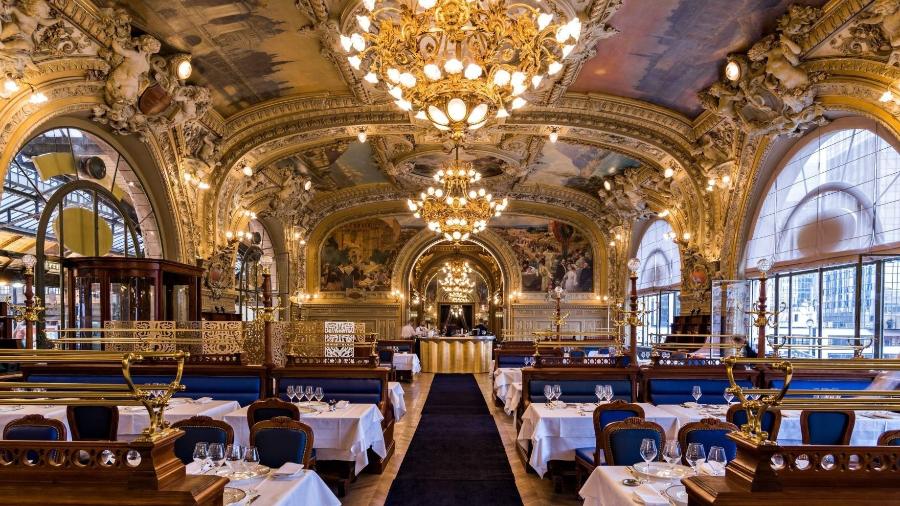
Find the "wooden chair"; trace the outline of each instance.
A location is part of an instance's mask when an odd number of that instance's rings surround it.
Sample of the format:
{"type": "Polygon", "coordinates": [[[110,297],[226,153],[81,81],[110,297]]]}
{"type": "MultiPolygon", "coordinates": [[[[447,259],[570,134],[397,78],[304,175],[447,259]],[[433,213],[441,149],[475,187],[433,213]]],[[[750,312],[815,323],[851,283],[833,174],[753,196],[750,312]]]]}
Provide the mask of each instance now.
{"type": "Polygon", "coordinates": [[[638,403],[629,403],[619,399],[600,405],[593,412],[593,424],[595,432],[595,448],[582,448],[576,449],[575,461],[576,465],[576,475],[577,483],[581,484],[581,480],[590,474],[596,466],[601,465],[604,461],[600,436],[604,427],[610,423],[624,420],[633,417],[644,419],[645,414],[643,409],[638,403]]]}
{"type": "Polygon", "coordinates": [[[696,422],[690,422],[681,427],[678,433],[677,438],[683,453],[682,463],[687,465],[685,453],[689,443],[701,443],[705,449],[708,453],[710,447],[717,446],[724,448],[727,460],[732,461],[736,455],[736,443],[727,437],[728,433],[739,430],[736,425],[716,418],[706,418],[696,422]]]}
{"type": "Polygon", "coordinates": [[[172,428],[178,428],[186,433],[176,441],[174,447],[175,454],[186,465],[193,461],[193,451],[196,443],[221,443],[225,445],[234,443],[234,429],[227,423],[220,420],[215,420],[207,416],[196,416],[178,421],[172,424],[172,428]]]}
{"type": "Polygon", "coordinates": [[[48,419],[41,415],[37,414],[33,414],[10,421],[3,430],[3,440],[64,441],[67,439],[67,432],[65,426],[61,421],[53,419],[48,419]]]}
{"type": "Polygon", "coordinates": [[[623,421],[613,422],[602,429],[601,436],[601,441],[604,455],[606,460],[605,465],[612,466],[626,466],[644,461],[640,456],[640,449],[641,441],[645,438],[651,438],[655,440],[658,450],[658,456],[662,454],[666,439],[665,432],[659,424],[636,417],[632,417],[623,421]]]}
{"type": "Polygon", "coordinates": [[[280,467],[287,462],[294,462],[309,467],[311,462],[314,440],[312,429],[307,424],[282,416],[259,422],[251,428],[250,437],[250,445],[257,447],[260,457],[260,463],[274,469],[280,467]]]}
{"type": "Polygon", "coordinates": [[[117,406],[67,406],[67,419],[72,435],[72,441],[117,441],[117,436],[119,413],[117,406]]]}
{"type": "MultiPolygon", "coordinates": [[[[776,441],[782,420],[782,415],[780,411],[766,411],[763,416],[762,429],[767,432],[769,441],[776,441]]],[[[742,425],[746,424],[748,419],[746,412],[740,404],[735,404],[729,407],[726,416],[726,421],[733,424],[739,429],[742,425]]]]}
{"type": "Polygon", "coordinates": [[[877,445],[882,446],[900,446],[900,430],[891,430],[883,433],[878,437],[877,445]]]}
{"type": "Polygon", "coordinates": [[[292,403],[276,398],[269,398],[260,400],[254,402],[248,406],[247,415],[248,425],[251,430],[256,423],[272,419],[279,416],[287,417],[294,420],[299,421],[300,415],[298,407],[292,403]]]}
{"type": "Polygon", "coordinates": [[[800,420],[802,439],[802,444],[825,445],[849,445],[855,421],[855,412],[851,410],[813,411],[801,411],[800,420]]]}

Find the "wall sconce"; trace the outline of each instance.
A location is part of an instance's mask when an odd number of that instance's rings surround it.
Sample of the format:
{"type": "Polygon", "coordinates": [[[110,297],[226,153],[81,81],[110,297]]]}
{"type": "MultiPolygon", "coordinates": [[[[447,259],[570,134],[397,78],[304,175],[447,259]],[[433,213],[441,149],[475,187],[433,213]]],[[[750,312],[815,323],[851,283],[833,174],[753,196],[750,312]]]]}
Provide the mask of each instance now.
{"type": "Polygon", "coordinates": [[[559,128],[557,127],[550,127],[550,130],[548,135],[548,139],[549,139],[551,143],[555,143],[558,141],[559,133],[559,128]]]}
{"type": "Polygon", "coordinates": [[[365,127],[363,127],[358,130],[357,134],[357,138],[360,143],[365,143],[367,139],[367,131],[365,127]]]}
{"type": "Polygon", "coordinates": [[[169,61],[172,73],[180,80],[183,81],[189,78],[192,73],[191,55],[182,53],[171,57],[169,61]]]}
{"type": "Polygon", "coordinates": [[[510,293],[510,301],[513,303],[518,303],[521,293],[518,291],[514,291],[510,293]]]}
{"type": "Polygon", "coordinates": [[[270,269],[274,262],[271,256],[267,255],[262,255],[258,262],[262,270],[263,274],[270,274],[270,269]]]}
{"type": "Polygon", "coordinates": [[[246,164],[245,163],[241,169],[241,171],[245,177],[252,177],[254,173],[253,169],[250,165],[246,164]]]}
{"type": "Polygon", "coordinates": [[[403,293],[397,290],[392,290],[390,295],[394,300],[395,302],[399,302],[403,300],[403,293]]]}

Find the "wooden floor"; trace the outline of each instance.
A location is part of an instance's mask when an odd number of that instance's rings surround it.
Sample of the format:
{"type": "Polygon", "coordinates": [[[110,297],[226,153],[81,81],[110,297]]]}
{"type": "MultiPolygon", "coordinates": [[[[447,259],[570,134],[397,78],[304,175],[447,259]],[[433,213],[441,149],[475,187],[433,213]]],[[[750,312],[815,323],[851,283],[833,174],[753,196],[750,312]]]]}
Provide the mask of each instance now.
{"type": "MultiPolygon", "coordinates": [[[[396,476],[421,417],[421,411],[431,386],[433,374],[423,373],[415,376],[413,383],[403,383],[407,408],[407,413],[395,426],[396,453],[391,460],[388,467],[382,475],[364,474],[351,486],[349,492],[342,502],[346,506],[372,506],[384,504],[392,482],[396,476]]],[[[527,474],[515,448],[516,435],[512,417],[505,414],[502,409],[494,405],[492,397],[492,382],[489,374],[477,374],[476,378],[496,423],[512,468],[519,491],[525,505],[530,506],[580,505],[582,502],[573,491],[565,494],[554,494],[550,481],[540,479],[534,474],[527,474]]]]}

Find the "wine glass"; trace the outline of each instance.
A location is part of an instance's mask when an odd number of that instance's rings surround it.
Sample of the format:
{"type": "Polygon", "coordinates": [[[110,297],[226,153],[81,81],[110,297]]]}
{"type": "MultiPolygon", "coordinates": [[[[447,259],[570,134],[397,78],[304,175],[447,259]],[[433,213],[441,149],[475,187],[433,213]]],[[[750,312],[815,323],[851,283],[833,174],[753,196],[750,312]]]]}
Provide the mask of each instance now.
{"type": "Polygon", "coordinates": [[[724,471],[727,461],[724,448],[719,446],[711,446],[707,462],[713,472],[717,475],[724,471]]]}
{"type": "Polygon", "coordinates": [[[255,473],[259,464],[259,454],[258,449],[254,446],[249,446],[245,448],[244,455],[244,461],[245,471],[251,475],[255,473]]]}
{"type": "Polygon", "coordinates": [[[723,395],[726,401],[726,404],[730,405],[734,397],[734,394],[727,388],[726,388],[723,395]]]}
{"type": "Polygon", "coordinates": [[[613,400],[614,398],[614,393],[612,385],[608,384],[604,386],[605,392],[605,397],[608,402],[613,400]]]}
{"type": "Polygon", "coordinates": [[[551,385],[549,384],[545,384],[544,387],[544,395],[547,400],[546,404],[548,407],[552,407],[550,403],[553,397],[553,390],[551,385]]]}
{"type": "Polygon", "coordinates": [[[195,444],[193,452],[193,462],[198,465],[201,473],[203,472],[206,465],[207,460],[209,457],[208,448],[208,444],[204,442],[199,442],[195,444]]]}
{"type": "Polygon", "coordinates": [[[595,385],[595,388],[594,393],[598,400],[597,405],[599,406],[602,400],[604,400],[605,396],[605,387],[602,385],[595,385]]]}
{"type": "Polygon", "coordinates": [[[701,398],[702,394],[701,387],[698,385],[694,385],[692,389],[692,396],[699,405],[699,399],[701,398]]]}
{"type": "Polygon", "coordinates": [[[699,443],[689,443],[685,457],[686,460],[693,469],[696,474],[697,472],[697,468],[698,464],[705,460],[706,456],[703,445],[699,443]]]}
{"type": "Polygon", "coordinates": [[[652,462],[656,459],[658,451],[656,445],[656,440],[649,438],[644,438],[641,443],[640,450],[640,455],[647,465],[647,472],[652,474],[652,462]]]}
{"type": "Polygon", "coordinates": [[[312,400],[314,396],[314,387],[311,385],[307,385],[305,388],[305,397],[307,401],[308,402],[312,400]]]}
{"type": "Polygon", "coordinates": [[[208,447],[208,454],[209,458],[212,463],[214,468],[220,467],[223,463],[225,459],[225,454],[224,445],[221,443],[211,443],[208,447]]]}
{"type": "Polygon", "coordinates": [[[241,445],[235,444],[228,444],[225,449],[225,463],[232,473],[237,474],[241,471],[241,462],[244,457],[241,445]]]}
{"type": "Polygon", "coordinates": [[[681,450],[679,442],[676,440],[670,440],[666,441],[663,452],[663,457],[670,466],[672,468],[678,463],[681,457],[681,450]]]}
{"type": "Polygon", "coordinates": [[[555,401],[559,401],[560,398],[562,393],[560,384],[554,384],[552,390],[555,401]]]}
{"type": "Polygon", "coordinates": [[[288,397],[290,402],[293,403],[294,401],[295,394],[294,385],[288,385],[286,388],[286,394],[288,397]]]}
{"type": "Polygon", "coordinates": [[[317,387],[316,387],[314,392],[314,396],[317,402],[321,402],[321,401],[324,396],[323,388],[319,386],[317,387]]]}

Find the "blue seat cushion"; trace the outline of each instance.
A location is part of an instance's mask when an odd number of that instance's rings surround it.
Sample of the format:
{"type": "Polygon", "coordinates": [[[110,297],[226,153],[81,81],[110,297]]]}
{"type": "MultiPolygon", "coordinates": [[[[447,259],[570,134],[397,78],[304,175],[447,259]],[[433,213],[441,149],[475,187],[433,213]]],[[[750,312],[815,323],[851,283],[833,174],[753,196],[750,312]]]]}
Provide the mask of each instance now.
{"type": "Polygon", "coordinates": [[[10,427],[6,433],[6,439],[13,440],[55,441],[60,440],[60,435],[56,428],[49,426],[27,425],[10,427]]]}
{"type": "Polygon", "coordinates": [[[575,450],[576,457],[587,462],[592,465],[597,465],[594,463],[594,459],[596,448],[594,447],[586,447],[584,448],[579,448],[575,450]]]}
{"type": "MultiPolygon", "coordinates": [[[[184,392],[175,393],[174,397],[188,397],[193,398],[210,397],[216,400],[236,400],[242,407],[259,399],[261,382],[259,376],[200,375],[183,374],[182,383],[186,388],[184,392]]],[[[121,375],[92,375],[34,374],[29,376],[28,381],[39,382],[97,383],[125,384],[121,375]]],[[[168,383],[172,381],[172,375],[137,375],[132,378],[136,384],[149,383],[168,383]]]]}
{"type": "MultiPolygon", "coordinates": [[[[824,390],[832,390],[836,389],[845,390],[864,390],[870,385],[871,381],[866,379],[798,379],[794,378],[791,382],[789,389],[824,390]]],[[[782,388],[784,383],[782,379],[770,380],[770,388],[782,388]]],[[[811,396],[794,396],[797,397],[813,397],[811,396]]]]}
{"type": "Polygon", "coordinates": [[[220,443],[224,445],[228,443],[227,439],[227,435],[225,431],[216,427],[194,426],[187,427],[183,426],[179,427],[186,433],[175,441],[174,448],[175,455],[185,464],[193,463],[193,451],[196,443],[220,443]]]}
{"type": "Polygon", "coordinates": [[[531,402],[537,403],[546,401],[544,394],[544,385],[550,385],[559,384],[562,394],[560,399],[565,402],[596,402],[597,398],[594,393],[595,386],[608,384],[612,386],[614,394],[614,399],[621,399],[629,402],[632,400],[631,381],[625,378],[619,379],[604,379],[564,380],[554,380],[532,379],[529,383],[529,398],[531,402]]]}
{"type": "MultiPolygon", "coordinates": [[[[723,372],[723,379],[695,378],[650,378],[647,382],[648,393],[650,402],[657,405],[665,405],[680,404],[686,402],[695,402],[692,394],[693,386],[700,386],[702,394],[700,402],[704,404],[725,404],[724,392],[730,385],[723,372]]],[[[744,388],[752,387],[752,382],[748,380],[739,380],[738,385],[744,388]]]]}
{"type": "Polygon", "coordinates": [[[646,438],[655,439],[658,455],[662,452],[661,446],[660,435],[657,431],[650,429],[625,429],[619,430],[610,435],[610,451],[612,455],[612,461],[615,466],[621,466],[632,465],[644,461],[640,454],[641,441],[646,438]]]}
{"type": "Polygon", "coordinates": [[[381,363],[390,363],[392,358],[393,352],[390,350],[388,350],[383,349],[378,351],[379,361],[381,363]]]}
{"type": "Polygon", "coordinates": [[[260,455],[260,463],[274,469],[281,467],[285,462],[303,463],[302,459],[308,442],[305,432],[295,430],[279,428],[270,428],[257,431],[254,440],[260,455]]]}
{"type": "Polygon", "coordinates": [[[809,439],[808,444],[817,445],[840,445],[842,442],[842,437],[846,429],[849,422],[849,418],[846,414],[838,412],[810,412],[807,419],[809,439]]]}
{"type": "Polygon", "coordinates": [[[526,354],[520,355],[500,355],[497,361],[497,366],[500,368],[520,368],[524,367],[525,360],[532,357],[534,355],[526,354]]]}
{"type": "Polygon", "coordinates": [[[81,439],[94,440],[99,440],[108,439],[110,436],[113,413],[112,408],[104,406],[73,406],[73,415],[74,421],[77,427],[78,434],[81,439]]]}
{"type": "Polygon", "coordinates": [[[688,444],[693,443],[698,443],[702,444],[708,456],[711,446],[717,446],[724,448],[726,457],[729,462],[735,458],[736,454],[736,444],[726,436],[731,431],[725,430],[710,430],[693,430],[688,432],[685,436],[685,451],[688,444]]]}
{"type": "MultiPolygon", "coordinates": [[[[765,411],[761,424],[762,430],[770,434],[771,435],[776,416],[772,411],[765,411]]],[[[746,410],[741,409],[734,412],[732,422],[739,428],[743,425],[748,423],[747,418],[746,410]]]]}
{"type": "Polygon", "coordinates": [[[286,390],[289,385],[294,385],[322,387],[324,395],[323,400],[327,402],[331,400],[339,401],[346,400],[352,403],[369,404],[378,404],[382,399],[382,380],[375,378],[323,378],[283,377],[278,380],[278,393],[281,398],[286,399],[286,390]]]}

